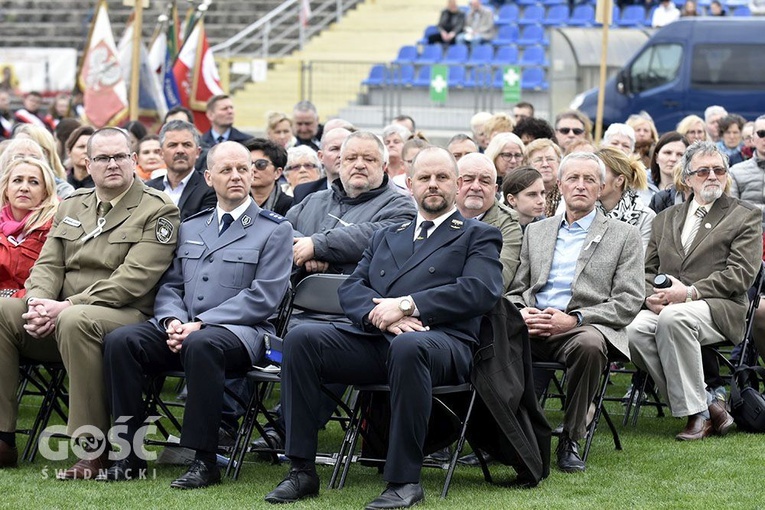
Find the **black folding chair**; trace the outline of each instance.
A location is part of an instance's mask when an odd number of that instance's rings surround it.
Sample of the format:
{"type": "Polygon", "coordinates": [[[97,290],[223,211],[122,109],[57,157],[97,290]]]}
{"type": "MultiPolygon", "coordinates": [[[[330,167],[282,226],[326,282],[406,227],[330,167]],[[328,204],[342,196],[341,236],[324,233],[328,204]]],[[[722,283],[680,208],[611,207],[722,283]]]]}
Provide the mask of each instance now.
{"type": "Polygon", "coordinates": [[[22,460],[33,462],[39,447],[39,441],[54,412],[65,422],[67,421],[68,395],[65,385],[66,371],[62,362],[44,362],[22,359],[20,364],[21,378],[18,395],[19,403],[25,396],[41,396],[42,400],[31,428],[18,430],[17,433],[26,434],[29,438],[21,456],[22,460]]]}

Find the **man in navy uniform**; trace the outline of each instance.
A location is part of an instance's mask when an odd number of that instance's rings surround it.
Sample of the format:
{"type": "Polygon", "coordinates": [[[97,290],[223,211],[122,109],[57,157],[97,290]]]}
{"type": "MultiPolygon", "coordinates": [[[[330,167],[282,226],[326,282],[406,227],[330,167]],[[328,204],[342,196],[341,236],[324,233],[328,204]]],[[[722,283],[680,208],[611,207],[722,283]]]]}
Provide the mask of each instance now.
{"type": "MultiPolygon", "coordinates": [[[[171,487],[183,489],[203,487],[220,481],[220,472],[216,464],[216,453],[226,374],[243,374],[261,357],[263,334],[275,332],[268,319],[277,309],[287,289],[292,263],[292,228],[282,217],[259,208],[249,196],[252,174],[250,151],[237,142],[223,142],[210,150],[205,180],[215,190],[218,200],[215,210],[202,212],[182,223],[175,261],[163,278],[156,300],[153,319],[145,323],[117,329],[105,338],[105,374],[108,394],[115,422],[128,416],[126,440],[131,444],[144,419],[142,391],[143,374],[183,369],[186,374],[188,392],[180,445],[195,450],[195,460],[184,475],[172,482],[171,487]]],[[[98,478],[104,481],[137,479],[147,463],[134,450],[98,478]]]]}
{"type": "Polygon", "coordinates": [[[391,389],[390,443],[385,468],[386,490],[366,508],[394,508],[411,506],[425,498],[419,480],[431,404],[431,387],[468,381],[473,348],[476,344],[482,315],[493,307],[503,292],[500,257],[501,233],[494,227],[461,217],[455,206],[458,173],[455,159],[444,149],[433,147],[418,153],[407,181],[419,208],[416,220],[376,231],[356,270],[339,289],[340,302],[352,324],[305,325],[294,328],[286,337],[282,375],[282,403],[286,426],[286,453],[292,464],[288,476],[264,499],[272,503],[292,502],[318,493],[319,480],[314,463],[317,448],[318,416],[322,383],[366,384],[387,382],[391,389]]]}

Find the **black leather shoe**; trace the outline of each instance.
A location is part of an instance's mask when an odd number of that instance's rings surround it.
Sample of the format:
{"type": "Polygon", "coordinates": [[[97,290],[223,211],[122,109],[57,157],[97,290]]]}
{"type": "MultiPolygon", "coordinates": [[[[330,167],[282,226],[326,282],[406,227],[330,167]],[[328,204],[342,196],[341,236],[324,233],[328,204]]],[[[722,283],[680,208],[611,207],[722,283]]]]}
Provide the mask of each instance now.
{"type": "Polygon", "coordinates": [[[268,442],[264,436],[258,439],[252,443],[252,449],[256,451],[259,457],[263,460],[271,460],[271,450],[283,450],[284,448],[282,436],[279,433],[272,429],[265,429],[265,435],[268,439],[268,442]]]}
{"type": "Polygon", "coordinates": [[[288,474],[278,485],[275,489],[265,496],[265,501],[274,504],[294,502],[305,498],[318,496],[319,490],[320,483],[318,475],[314,470],[303,470],[291,469],[288,474]]]}
{"type": "MultiPolygon", "coordinates": [[[[458,459],[457,463],[461,465],[469,466],[474,467],[480,466],[480,462],[475,452],[473,452],[458,459]]],[[[479,450],[481,456],[487,464],[493,461],[493,458],[487,453],[479,450]]]]}
{"type": "Polygon", "coordinates": [[[399,484],[395,484],[389,483],[381,495],[366,506],[365,510],[391,509],[398,508],[408,508],[424,500],[424,492],[422,487],[419,483],[399,484]]]}
{"type": "Polygon", "coordinates": [[[190,466],[187,472],[170,484],[170,488],[185,489],[192,489],[201,488],[220,483],[221,479],[220,470],[216,464],[208,464],[200,460],[195,459],[190,466]]]}
{"type": "Polygon", "coordinates": [[[579,454],[579,446],[577,442],[571,439],[565,430],[559,438],[558,445],[556,449],[557,461],[559,469],[564,472],[581,472],[585,471],[585,464],[582,460],[579,454]]]}
{"type": "Polygon", "coordinates": [[[147,465],[146,460],[125,458],[117,461],[107,470],[100,473],[96,478],[97,481],[128,481],[141,478],[146,478],[147,465]]]}
{"type": "Polygon", "coordinates": [[[448,464],[451,459],[451,453],[448,447],[436,451],[424,457],[423,463],[427,463],[439,465],[448,464]]]}
{"type": "Polygon", "coordinates": [[[17,467],[18,463],[18,451],[15,446],[11,446],[4,441],[0,440],[0,468],[13,468],[17,467]]]}

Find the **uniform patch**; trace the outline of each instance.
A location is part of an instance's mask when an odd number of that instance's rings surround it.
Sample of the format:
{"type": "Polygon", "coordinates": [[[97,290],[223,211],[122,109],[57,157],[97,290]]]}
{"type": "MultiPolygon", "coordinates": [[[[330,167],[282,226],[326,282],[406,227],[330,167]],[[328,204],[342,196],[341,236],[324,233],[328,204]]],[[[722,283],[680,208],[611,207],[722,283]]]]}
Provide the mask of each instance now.
{"type": "Polygon", "coordinates": [[[450,227],[453,229],[461,229],[464,223],[463,221],[456,219],[452,219],[450,227]]]}
{"type": "Polygon", "coordinates": [[[411,223],[412,222],[406,222],[397,229],[396,232],[400,232],[406,229],[411,223]]]}
{"type": "Polygon", "coordinates": [[[160,243],[167,244],[171,241],[173,234],[174,230],[174,226],[167,218],[162,217],[159,218],[155,227],[155,234],[157,239],[160,243]]]}
{"type": "Polygon", "coordinates": [[[251,217],[245,214],[245,215],[242,216],[242,221],[241,219],[242,224],[244,227],[248,227],[252,222],[253,221],[251,217]]]}
{"type": "Polygon", "coordinates": [[[63,223],[74,227],[78,227],[81,226],[81,222],[75,219],[68,216],[67,216],[63,219],[63,223]]]}

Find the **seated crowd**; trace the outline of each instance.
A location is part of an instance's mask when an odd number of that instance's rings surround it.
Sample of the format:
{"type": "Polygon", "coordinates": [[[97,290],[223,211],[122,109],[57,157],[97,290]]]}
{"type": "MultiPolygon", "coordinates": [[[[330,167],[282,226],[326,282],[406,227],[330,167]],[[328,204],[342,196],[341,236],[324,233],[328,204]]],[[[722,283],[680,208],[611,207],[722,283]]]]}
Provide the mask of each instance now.
{"type": "MultiPolygon", "coordinates": [[[[264,498],[271,503],[292,502],[318,494],[317,436],[336,406],[321,387],[338,397],[352,384],[388,384],[391,416],[384,491],[367,508],[406,508],[424,499],[420,478],[433,386],[468,382],[484,316],[505,302],[514,305],[519,326],[528,333],[533,360],[562,362],[567,367],[566,404],[556,455],[558,468],[567,473],[586,470],[579,447],[593,418],[593,402],[602,372],[613,362],[632,362],[650,377],[674,416],[688,419],[676,438],[685,441],[726,434],[733,423],[709,346],[742,342],[748,293],[762,265],[765,218],[765,115],[749,122],[716,106],[682,120],[675,131],[659,134],[649,116],[635,115],[609,127],[600,143],[592,140],[590,120],[577,111],[560,112],[552,125],[534,116],[533,104],[519,103],[511,113],[476,113],[467,132],[454,135],[442,148],[430,144],[409,116],[401,115],[377,135],[337,118],[320,125],[315,105],[303,101],[289,114],[270,113],[266,138],[254,138],[234,128],[234,105],[228,96],[214,96],[207,106],[212,129],[201,135],[187,109],[171,110],[157,136],[132,137],[124,129],[17,121],[0,147],[0,468],[17,467],[16,428],[20,359],[63,363],[68,373],[69,411],[67,430],[87,452],[95,429],[105,435],[114,421],[125,424],[130,443],[144,429],[144,378],[168,370],[183,370],[188,387],[180,445],[194,451],[194,462],[170,486],[181,489],[205,487],[222,479],[215,459],[226,430],[235,431],[242,412],[227,394],[248,391],[233,383],[263,361],[264,336],[276,333],[271,321],[290,286],[313,272],[349,275],[337,293],[346,317],[330,322],[324,317],[292,324],[285,338],[281,375],[281,406],[265,446],[282,446],[291,464],[286,478],[264,498]]],[[[148,465],[135,451],[113,463],[109,447],[57,474],[60,479],[132,480],[148,465]]],[[[754,343],[765,353],[765,311],[757,311],[754,343]]],[[[542,370],[533,374],[536,393],[544,392],[551,375],[542,370]]],[[[444,43],[454,36],[442,30],[444,43]]]]}

